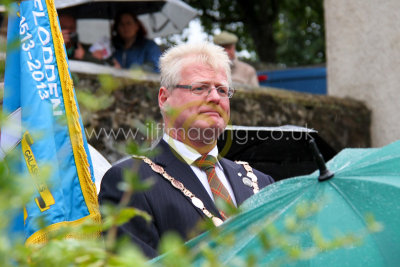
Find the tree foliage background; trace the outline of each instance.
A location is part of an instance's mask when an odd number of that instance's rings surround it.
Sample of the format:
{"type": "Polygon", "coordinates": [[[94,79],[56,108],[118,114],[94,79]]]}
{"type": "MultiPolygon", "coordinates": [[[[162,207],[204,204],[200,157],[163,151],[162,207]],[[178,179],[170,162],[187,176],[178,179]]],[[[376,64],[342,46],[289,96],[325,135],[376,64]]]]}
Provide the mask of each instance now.
{"type": "Polygon", "coordinates": [[[240,39],[237,45],[237,50],[246,50],[255,52],[257,61],[276,64],[286,66],[296,66],[303,65],[320,64],[325,62],[325,40],[324,19],[323,0],[200,0],[183,0],[200,11],[200,19],[206,33],[212,35],[216,29],[226,30],[235,33],[240,39]]]}

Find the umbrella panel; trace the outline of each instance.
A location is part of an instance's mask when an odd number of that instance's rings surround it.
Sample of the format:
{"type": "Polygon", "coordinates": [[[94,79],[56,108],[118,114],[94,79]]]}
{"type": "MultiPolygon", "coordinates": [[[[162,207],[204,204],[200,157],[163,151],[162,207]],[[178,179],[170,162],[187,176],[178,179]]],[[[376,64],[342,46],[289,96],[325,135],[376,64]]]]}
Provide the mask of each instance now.
{"type": "MultiPolygon", "coordinates": [[[[281,181],[265,190],[244,204],[245,211],[232,220],[227,221],[217,238],[205,234],[189,242],[188,246],[194,249],[202,245],[202,242],[212,247],[221,262],[230,266],[235,266],[235,262],[241,262],[251,255],[257,257],[257,266],[265,266],[273,263],[288,266],[394,266],[400,260],[397,252],[400,246],[396,242],[400,237],[396,232],[399,224],[398,216],[392,217],[384,211],[388,208],[393,208],[393,213],[400,212],[399,208],[394,203],[392,197],[400,197],[400,190],[396,189],[382,188],[387,194],[383,194],[354,210],[354,206],[362,202],[370,188],[364,188],[358,191],[365,192],[361,196],[356,194],[347,195],[340,192],[328,181],[321,183],[312,178],[302,177],[281,181]],[[339,236],[358,235],[366,228],[364,213],[377,210],[372,206],[374,199],[381,202],[379,209],[385,212],[374,212],[376,220],[384,222],[385,231],[378,233],[364,236],[360,244],[356,242],[352,245],[324,251],[324,247],[318,247],[312,239],[311,230],[315,227],[320,230],[325,240],[331,240],[339,236]],[[319,203],[321,209],[316,213],[298,223],[310,229],[297,232],[292,232],[284,227],[286,219],[296,213],[299,203],[319,203]],[[296,247],[304,251],[321,249],[315,256],[291,262],[285,249],[285,242],[292,247],[296,247]],[[269,235],[270,241],[274,249],[266,251],[261,244],[260,235],[265,229],[272,225],[284,235],[269,235]],[[220,244],[217,240],[233,234],[236,241],[234,245],[225,246],[220,244]],[[393,205],[383,204],[391,200],[393,205]],[[286,187],[282,190],[280,183],[286,187]]],[[[194,261],[194,266],[201,266],[205,261],[201,256],[194,261]]],[[[348,187],[348,191],[352,192],[356,188],[348,187]]]]}
{"type": "MultiPolygon", "coordinates": [[[[289,266],[397,266],[400,261],[400,215],[400,205],[396,202],[400,197],[400,141],[380,149],[346,149],[328,163],[328,167],[335,173],[335,178],[322,182],[317,182],[318,172],[306,176],[283,180],[267,187],[241,205],[243,212],[227,221],[221,227],[221,232],[216,237],[206,233],[189,242],[188,246],[195,250],[204,243],[212,247],[222,262],[228,266],[235,266],[237,262],[242,262],[250,255],[256,255],[258,267],[273,263],[283,264],[289,266]],[[295,220],[296,225],[308,226],[310,230],[296,231],[287,226],[287,218],[296,215],[299,203],[318,203],[320,210],[301,220],[295,220]],[[335,243],[330,243],[330,250],[327,242],[317,242],[312,237],[313,227],[317,227],[325,241],[345,237],[363,237],[357,241],[335,247],[335,243]],[[286,233],[285,238],[276,234],[270,236],[270,241],[274,244],[273,249],[267,251],[262,248],[259,236],[272,225],[281,232],[286,233]],[[294,262],[287,260],[289,256],[285,249],[285,245],[307,251],[319,252],[294,262]],[[369,224],[365,218],[368,213],[373,214],[375,220],[383,225],[383,229],[375,234],[367,231],[369,224]],[[234,235],[237,241],[233,246],[224,246],[218,243],[218,239],[228,235],[234,235]]],[[[200,255],[195,261],[194,265],[198,266],[204,263],[204,258],[200,255]]]]}
{"type": "Polygon", "coordinates": [[[146,14],[160,11],[166,2],[164,1],[134,1],[130,2],[122,1],[121,2],[115,1],[109,2],[93,2],[74,6],[61,9],[58,10],[59,14],[69,14],[73,16],[78,19],[113,19],[116,15],[122,11],[126,11],[131,12],[137,15],[146,14]]]}
{"type": "MultiPolygon", "coordinates": [[[[91,26],[95,29],[100,29],[104,28],[104,22],[109,22],[108,28],[112,21],[121,11],[136,14],[148,33],[146,37],[150,39],[167,36],[181,32],[197,14],[197,11],[181,0],[171,0],[143,1],[127,0],[123,1],[109,0],[55,0],[55,4],[59,14],[68,14],[77,18],[81,25],[89,24],[94,21],[98,21],[99,25],[91,26]]],[[[83,36],[91,35],[87,38],[86,43],[93,43],[98,41],[104,37],[110,38],[108,31],[96,34],[85,26],[85,29],[80,29],[84,34],[80,35],[83,36]]]]}

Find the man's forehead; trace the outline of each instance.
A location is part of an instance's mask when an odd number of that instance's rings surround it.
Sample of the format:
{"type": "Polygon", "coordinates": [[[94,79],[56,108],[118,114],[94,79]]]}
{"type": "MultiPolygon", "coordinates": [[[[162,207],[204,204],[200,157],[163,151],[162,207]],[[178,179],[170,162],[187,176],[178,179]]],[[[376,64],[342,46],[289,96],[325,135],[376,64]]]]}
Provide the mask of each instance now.
{"type": "Polygon", "coordinates": [[[181,78],[182,80],[189,79],[194,79],[197,81],[209,81],[218,80],[219,82],[223,82],[220,80],[226,81],[227,77],[225,71],[222,67],[218,67],[216,68],[208,64],[201,63],[197,62],[198,63],[189,64],[183,67],[181,73],[181,78]]]}

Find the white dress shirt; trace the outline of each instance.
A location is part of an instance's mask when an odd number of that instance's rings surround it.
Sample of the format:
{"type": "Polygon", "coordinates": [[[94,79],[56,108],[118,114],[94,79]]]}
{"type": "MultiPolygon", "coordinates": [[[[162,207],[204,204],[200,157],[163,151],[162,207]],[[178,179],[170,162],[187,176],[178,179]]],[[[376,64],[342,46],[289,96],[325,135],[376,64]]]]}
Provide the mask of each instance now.
{"type": "MultiPolygon", "coordinates": [[[[169,144],[169,146],[179,154],[191,168],[206,190],[213,201],[215,202],[207,177],[206,173],[199,168],[192,164],[203,155],[199,154],[196,150],[177,140],[164,133],[163,140],[169,144]]],[[[237,206],[235,197],[231,186],[226,176],[220,163],[218,161],[215,166],[216,168],[216,173],[218,177],[222,183],[228,191],[235,206],[237,206]]],[[[216,145],[208,154],[218,159],[218,149],[216,145]]]]}

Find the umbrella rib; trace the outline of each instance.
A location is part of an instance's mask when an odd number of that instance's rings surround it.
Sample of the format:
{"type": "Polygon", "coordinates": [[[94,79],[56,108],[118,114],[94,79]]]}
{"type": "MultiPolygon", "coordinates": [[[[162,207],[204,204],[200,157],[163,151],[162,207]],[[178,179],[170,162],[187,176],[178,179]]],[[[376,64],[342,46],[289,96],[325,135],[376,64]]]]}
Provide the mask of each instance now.
{"type": "Polygon", "coordinates": [[[365,226],[367,226],[364,219],[362,215],[359,211],[353,204],[349,199],[346,194],[342,191],[340,189],[336,184],[331,181],[328,181],[332,187],[336,190],[349,205],[355,212],[360,219],[361,219],[365,226]]]}
{"type": "Polygon", "coordinates": [[[276,220],[278,216],[280,216],[284,213],[292,206],[297,202],[299,198],[300,198],[305,194],[307,189],[315,184],[311,184],[306,188],[304,188],[303,192],[292,201],[281,211],[275,214],[277,215],[271,217],[275,218],[271,221],[275,221],[276,220]]]}

